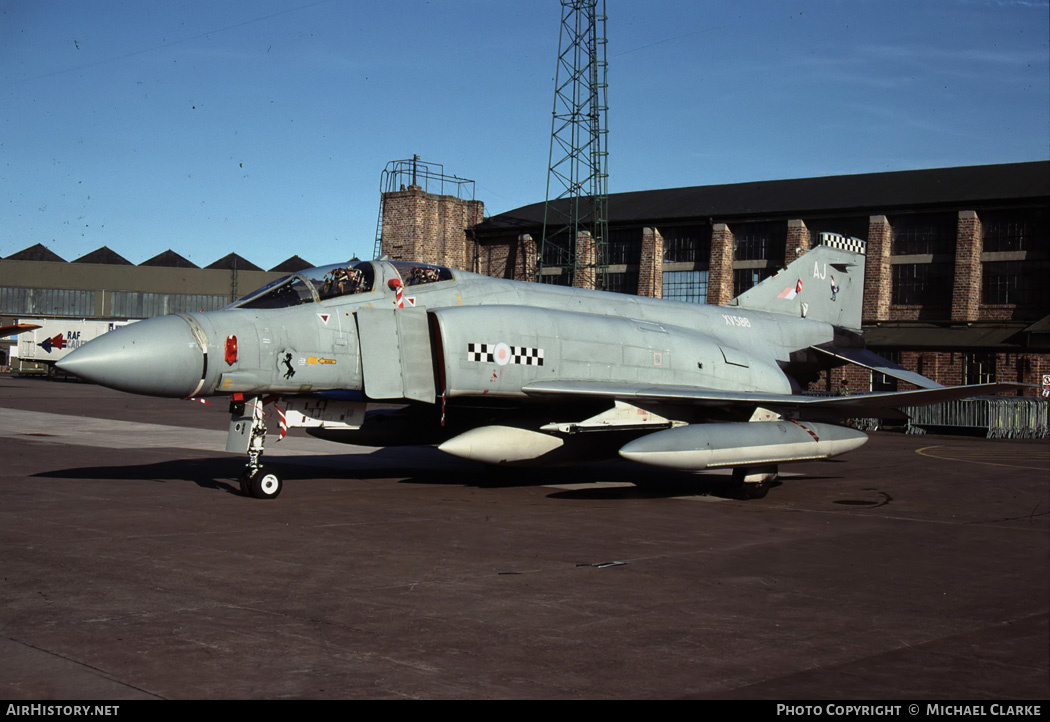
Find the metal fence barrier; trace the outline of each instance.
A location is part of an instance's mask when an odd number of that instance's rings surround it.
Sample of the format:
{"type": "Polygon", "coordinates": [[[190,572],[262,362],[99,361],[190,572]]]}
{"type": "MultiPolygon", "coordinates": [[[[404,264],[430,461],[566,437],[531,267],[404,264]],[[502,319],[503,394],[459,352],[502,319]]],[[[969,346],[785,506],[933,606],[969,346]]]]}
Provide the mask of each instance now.
{"type": "Polygon", "coordinates": [[[1027,439],[1046,438],[1050,433],[1048,418],[1050,411],[1050,399],[1027,397],[982,396],[919,407],[900,407],[911,418],[905,432],[911,434],[924,434],[928,431],[985,430],[985,438],[1027,439]]]}
{"type": "MultiPolygon", "coordinates": [[[[1037,439],[1050,437],[1050,399],[1035,397],[980,396],[928,405],[900,407],[900,411],[908,415],[908,421],[886,421],[876,418],[852,418],[843,420],[847,425],[862,431],[869,432],[887,428],[902,429],[909,434],[924,434],[928,432],[975,432],[983,430],[986,438],[1021,439],[1037,439]]],[[[805,394],[815,396],[834,396],[834,392],[811,392],[805,394]]]]}

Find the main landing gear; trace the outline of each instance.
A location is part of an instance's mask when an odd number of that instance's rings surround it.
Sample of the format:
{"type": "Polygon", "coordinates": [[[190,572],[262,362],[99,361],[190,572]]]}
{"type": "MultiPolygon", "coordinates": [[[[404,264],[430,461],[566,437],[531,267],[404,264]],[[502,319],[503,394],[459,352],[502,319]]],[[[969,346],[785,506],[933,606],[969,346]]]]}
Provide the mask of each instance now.
{"type": "Polygon", "coordinates": [[[768,467],[737,467],[733,469],[731,487],[733,498],[744,500],[764,498],[777,478],[778,470],[776,466],[768,467]]]}
{"type": "Polygon", "coordinates": [[[259,397],[244,399],[235,397],[230,406],[231,420],[227,444],[227,451],[247,453],[248,459],[246,466],[239,478],[241,492],[247,496],[262,499],[275,499],[281,492],[284,483],[281,476],[272,466],[265,466],[260,463],[267,431],[263,413],[263,400],[259,397]]]}

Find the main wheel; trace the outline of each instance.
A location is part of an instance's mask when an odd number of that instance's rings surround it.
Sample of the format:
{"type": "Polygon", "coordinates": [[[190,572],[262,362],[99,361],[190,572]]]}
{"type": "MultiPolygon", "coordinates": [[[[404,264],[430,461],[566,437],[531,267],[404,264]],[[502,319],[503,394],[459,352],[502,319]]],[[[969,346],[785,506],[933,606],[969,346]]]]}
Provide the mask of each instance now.
{"type": "Polygon", "coordinates": [[[280,475],[271,467],[263,466],[250,473],[247,479],[247,484],[249,488],[249,492],[252,497],[262,499],[275,499],[282,491],[283,481],[280,475]]]}
{"type": "Polygon", "coordinates": [[[741,500],[758,499],[764,498],[771,487],[771,482],[741,482],[735,485],[734,490],[734,497],[741,500]]]}
{"type": "Polygon", "coordinates": [[[761,467],[757,468],[737,467],[733,469],[732,480],[733,497],[742,500],[764,498],[772,486],[778,475],[776,467],[761,467]]]}

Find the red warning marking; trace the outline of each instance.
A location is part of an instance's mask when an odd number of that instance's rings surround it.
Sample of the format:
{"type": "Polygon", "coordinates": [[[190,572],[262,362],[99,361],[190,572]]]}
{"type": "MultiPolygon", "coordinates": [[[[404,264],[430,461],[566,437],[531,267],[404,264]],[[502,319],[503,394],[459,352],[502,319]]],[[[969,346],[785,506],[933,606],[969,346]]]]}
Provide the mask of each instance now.
{"type": "Polygon", "coordinates": [[[815,441],[819,442],[820,440],[818,435],[811,429],[798,421],[793,419],[788,419],[793,423],[804,429],[815,441]]]}

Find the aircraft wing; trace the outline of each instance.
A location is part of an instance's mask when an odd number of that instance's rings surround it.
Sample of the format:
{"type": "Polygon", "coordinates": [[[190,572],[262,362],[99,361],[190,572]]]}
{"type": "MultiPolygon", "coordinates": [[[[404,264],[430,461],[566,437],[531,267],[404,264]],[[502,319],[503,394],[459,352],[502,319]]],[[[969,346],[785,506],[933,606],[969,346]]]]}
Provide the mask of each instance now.
{"type": "Polygon", "coordinates": [[[873,416],[907,406],[914,406],[1015,390],[1026,386],[1018,383],[998,383],[936,388],[897,392],[883,392],[831,397],[720,390],[680,385],[632,385],[593,381],[565,380],[530,383],[521,389],[529,396],[540,398],[605,398],[637,403],[658,403],[687,404],[715,407],[751,406],[782,410],[797,409],[827,413],[834,412],[844,417],[860,417],[873,416]]]}
{"type": "Polygon", "coordinates": [[[812,350],[824,355],[860,366],[913,384],[923,388],[944,388],[944,386],[917,373],[908,370],[866,349],[831,349],[813,345],[812,350]]]}

